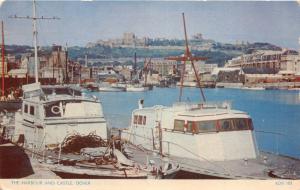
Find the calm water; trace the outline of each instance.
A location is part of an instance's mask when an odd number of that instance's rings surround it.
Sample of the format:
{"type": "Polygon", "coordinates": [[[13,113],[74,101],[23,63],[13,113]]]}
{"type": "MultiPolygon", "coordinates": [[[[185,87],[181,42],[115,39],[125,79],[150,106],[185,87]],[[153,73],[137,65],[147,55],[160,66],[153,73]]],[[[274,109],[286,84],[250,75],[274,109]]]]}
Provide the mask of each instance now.
{"type": "MultiPolygon", "coordinates": [[[[252,117],[256,133],[256,141],[257,139],[259,149],[283,154],[300,158],[300,99],[298,91],[279,90],[261,91],[257,91],[234,89],[204,89],[208,101],[219,101],[228,100],[232,102],[232,107],[249,113],[252,117]],[[259,131],[266,131],[264,132],[257,132],[259,131]]],[[[154,88],[154,91],[142,92],[97,92],[89,93],[98,97],[102,102],[105,116],[110,126],[120,128],[129,127],[131,112],[138,107],[138,99],[145,99],[144,106],[151,106],[159,104],[169,106],[178,100],[179,88],[154,88]]],[[[200,100],[200,94],[199,89],[193,88],[184,88],[183,100],[195,102],[200,100]]]]}

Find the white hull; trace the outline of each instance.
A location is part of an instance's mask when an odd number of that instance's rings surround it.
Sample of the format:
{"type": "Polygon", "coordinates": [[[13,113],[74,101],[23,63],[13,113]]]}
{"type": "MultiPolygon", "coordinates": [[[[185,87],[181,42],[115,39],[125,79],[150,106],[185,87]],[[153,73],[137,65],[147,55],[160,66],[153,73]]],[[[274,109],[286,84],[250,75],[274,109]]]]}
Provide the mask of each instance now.
{"type": "Polygon", "coordinates": [[[265,90],[265,88],[263,87],[243,87],[240,89],[249,90],[265,90]]]}
{"type": "Polygon", "coordinates": [[[99,136],[103,139],[107,139],[108,134],[106,121],[103,115],[101,103],[97,100],[83,96],[77,91],[72,93],[67,87],[57,86],[45,87],[41,88],[40,86],[35,87],[31,85],[31,89],[24,90],[25,98],[23,100],[22,111],[16,113],[16,119],[14,141],[17,141],[21,134],[25,136],[25,147],[42,150],[44,146],[51,145],[57,145],[63,142],[66,137],[75,134],[86,135],[93,133],[99,136]],[[58,92],[67,92],[64,94],[59,95],[55,94],[50,94],[42,99],[40,97],[54,90],[58,92]],[[31,93],[35,93],[36,89],[40,89],[42,94],[36,97],[31,97],[31,93]]]}
{"type": "Polygon", "coordinates": [[[126,91],[131,92],[140,92],[147,91],[150,89],[147,87],[128,87],[127,86],[126,91]]]}
{"type": "Polygon", "coordinates": [[[117,87],[99,87],[99,91],[106,92],[120,92],[125,91],[125,88],[117,87]]]}

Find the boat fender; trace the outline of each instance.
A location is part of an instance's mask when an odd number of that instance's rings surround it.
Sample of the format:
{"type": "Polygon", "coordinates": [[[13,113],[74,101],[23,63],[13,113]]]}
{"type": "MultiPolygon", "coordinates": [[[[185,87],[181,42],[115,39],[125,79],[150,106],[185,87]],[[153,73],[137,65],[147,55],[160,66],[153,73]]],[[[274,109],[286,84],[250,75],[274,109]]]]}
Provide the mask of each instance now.
{"type": "Polygon", "coordinates": [[[52,106],[51,111],[53,114],[59,114],[60,113],[60,109],[59,106],[52,106]]]}

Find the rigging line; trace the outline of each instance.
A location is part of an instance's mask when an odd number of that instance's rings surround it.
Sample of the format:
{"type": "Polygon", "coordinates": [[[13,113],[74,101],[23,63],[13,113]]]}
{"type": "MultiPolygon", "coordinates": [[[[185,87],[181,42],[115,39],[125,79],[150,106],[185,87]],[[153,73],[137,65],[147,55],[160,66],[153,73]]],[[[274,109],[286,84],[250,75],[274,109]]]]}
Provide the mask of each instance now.
{"type": "Polygon", "coordinates": [[[298,143],[296,139],[290,137],[289,135],[277,132],[267,131],[258,130],[254,130],[254,132],[262,133],[269,134],[273,134],[274,135],[286,137],[286,139],[287,139],[295,143],[296,145],[298,143]]]}
{"type": "Polygon", "coordinates": [[[261,133],[272,134],[286,137],[288,139],[296,143],[298,142],[293,138],[292,138],[288,135],[283,133],[277,132],[268,131],[258,130],[253,130],[256,132],[261,133]]]}

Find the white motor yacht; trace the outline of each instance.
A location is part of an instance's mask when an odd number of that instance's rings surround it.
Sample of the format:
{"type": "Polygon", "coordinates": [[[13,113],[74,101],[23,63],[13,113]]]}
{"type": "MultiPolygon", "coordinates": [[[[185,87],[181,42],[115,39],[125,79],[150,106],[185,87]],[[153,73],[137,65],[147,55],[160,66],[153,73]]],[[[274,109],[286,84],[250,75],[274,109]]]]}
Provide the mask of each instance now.
{"type": "Polygon", "coordinates": [[[22,109],[16,113],[16,119],[15,138],[19,138],[20,135],[24,135],[25,139],[25,145],[31,148],[44,147],[50,145],[57,145],[61,143],[67,135],[74,133],[82,134],[82,135],[94,132],[102,138],[107,140],[107,124],[103,114],[101,103],[98,99],[84,96],[81,91],[74,88],[62,86],[42,86],[38,83],[23,85],[23,96],[22,109]]]}
{"type": "Polygon", "coordinates": [[[130,127],[122,132],[122,138],[137,147],[142,147],[146,150],[154,152],[170,159],[175,163],[179,164],[182,171],[193,173],[205,178],[255,179],[287,178],[288,179],[300,179],[300,160],[295,158],[286,157],[286,156],[259,151],[255,138],[254,128],[251,117],[247,113],[232,109],[228,103],[212,104],[207,103],[203,104],[194,104],[181,102],[169,107],[157,105],[153,107],[144,108],[140,102],[140,107],[132,112],[132,121],[130,127]]]}

